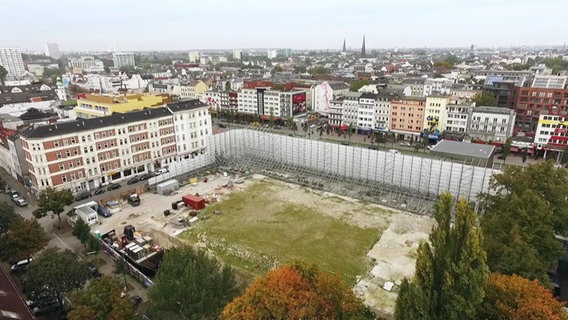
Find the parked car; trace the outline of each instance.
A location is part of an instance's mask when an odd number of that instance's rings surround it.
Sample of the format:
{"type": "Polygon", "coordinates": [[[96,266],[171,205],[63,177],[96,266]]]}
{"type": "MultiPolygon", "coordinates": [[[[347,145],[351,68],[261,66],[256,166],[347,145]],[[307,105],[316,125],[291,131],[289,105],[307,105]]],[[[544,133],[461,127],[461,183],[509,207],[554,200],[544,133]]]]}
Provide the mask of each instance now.
{"type": "Polygon", "coordinates": [[[89,191],[85,191],[76,195],[74,199],[76,201],[81,201],[87,199],[91,197],[91,195],[89,191]]]}
{"type": "Polygon", "coordinates": [[[115,190],[121,188],[121,185],[118,183],[114,183],[110,184],[107,188],[107,191],[110,191],[115,190]]]}
{"type": "Polygon", "coordinates": [[[31,258],[21,260],[17,262],[11,266],[11,270],[12,272],[16,272],[25,271],[29,265],[34,259],[33,257],[29,257],[31,258]]]}
{"type": "Polygon", "coordinates": [[[149,179],[153,177],[155,175],[152,173],[148,173],[143,175],[142,175],[139,180],[142,181],[144,181],[149,179]]]}
{"type": "Polygon", "coordinates": [[[428,145],[427,148],[428,150],[432,150],[435,146],[436,145],[428,145]]]}
{"type": "Polygon", "coordinates": [[[21,198],[20,194],[15,190],[12,190],[12,191],[10,195],[12,200],[19,198],[21,198]]]}
{"type": "Polygon", "coordinates": [[[99,188],[95,190],[94,195],[99,195],[105,193],[105,189],[101,187],[99,187],[99,188]]]}
{"type": "Polygon", "coordinates": [[[98,270],[96,266],[92,263],[90,262],[86,264],[86,266],[91,276],[95,278],[100,278],[102,275],[98,270]]]}
{"type": "Polygon", "coordinates": [[[131,194],[128,199],[129,204],[133,205],[131,206],[136,206],[140,205],[141,201],[139,196],[137,195],[139,194],[133,193],[135,194],[131,194]]]}
{"type": "Polygon", "coordinates": [[[155,176],[161,175],[161,174],[169,172],[170,171],[166,168],[160,168],[154,171],[154,173],[155,176]]]}
{"type": "Polygon", "coordinates": [[[97,211],[98,214],[106,218],[107,218],[113,215],[112,214],[108,208],[104,206],[98,206],[97,211]]]}
{"type": "Polygon", "coordinates": [[[17,205],[20,207],[23,207],[28,205],[28,204],[25,199],[21,198],[16,198],[14,199],[13,197],[12,201],[17,205]]]}
{"type": "Polygon", "coordinates": [[[399,145],[405,147],[410,147],[413,145],[409,142],[405,141],[401,142],[400,141],[399,145]]]}
{"type": "Polygon", "coordinates": [[[11,194],[11,187],[8,185],[6,185],[4,190],[5,194],[11,194]]]}
{"type": "Polygon", "coordinates": [[[342,140],[341,145],[345,145],[348,146],[351,144],[347,141],[343,141],[342,140]]]}
{"type": "Polygon", "coordinates": [[[391,153],[396,154],[401,154],[399,150],[394,149],[391,149],[387,152],[391,153]]]}
{"type": "Polygon", "coordinates": [[[218,126],[220,127],[218,128],[227,128],[227,124],[219,122],[218,126]]]}
{"type": "Polygon", "coordinates": [[[368,149],[374,150],[378,150],[378,147],[376,146],[369,146],[368,149]]]}
{"type": "Polygon", "coordinates": [[[130,185],[134,184],[140,181],[140,177],[137,175],[133,177],[127,181],[127,184],[130,185]]]}

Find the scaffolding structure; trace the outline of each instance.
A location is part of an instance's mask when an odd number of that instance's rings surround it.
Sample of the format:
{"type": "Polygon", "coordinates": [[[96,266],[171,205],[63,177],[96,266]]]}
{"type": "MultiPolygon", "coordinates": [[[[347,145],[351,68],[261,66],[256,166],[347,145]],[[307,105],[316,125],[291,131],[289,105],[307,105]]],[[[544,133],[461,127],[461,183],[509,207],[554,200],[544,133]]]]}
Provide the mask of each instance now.
{"type": "Polygon", "coordinates": [[[235,129],[209,137],[207,153],[195,159],[188,160],[188,164],[179,165],[175,171],[149,182],[156,183],[172,177],[189,177],[218,170],[244,175],[259,173],[281,180],[389,206],[421,214],[427,214],[441,192],[448,191],[456,197],[460,196],[474,202],[479,192],[487,192],[491,175],[499,170],[476,166],[471,163],[460,163],[438,159],[431,159],[343,145],[295,136],[277,134],[267,128],[251,126],[243,129],[235,129]]]}

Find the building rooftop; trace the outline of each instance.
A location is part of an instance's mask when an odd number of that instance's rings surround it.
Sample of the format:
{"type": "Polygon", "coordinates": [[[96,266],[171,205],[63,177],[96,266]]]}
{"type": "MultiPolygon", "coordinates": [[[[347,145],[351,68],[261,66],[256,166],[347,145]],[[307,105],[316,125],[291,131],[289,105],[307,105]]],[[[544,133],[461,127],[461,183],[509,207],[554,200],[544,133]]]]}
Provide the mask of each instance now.
{"type": "Polygon", "coordinates": [[[173,103],[169,103],[165,106],[168,108],[173,112],[180,112],[199,108],[208,107],[208,105],[204,103],[203,103],[197,99],[192,99],[188,100],[185,100],[173,103]]]}
{"type": "Polygon", "coordinates": [[[172,115],[168,108],[161,107],[160,108],[156,108],[130,112],[126,113],[114,113],[110,116],[88,119],[80,119],[73,121],[54,124],[36,127],[31,126],[21,132],[21,136],[28,138],[41,138],[92,130],[98,128],[109,127],[140,121],[159,118],[172,115]]]}
{"type": "Polygon", "coordinates": [[[3,267],[0,267],[0,294],[2,297],[0,300],[0,319],[2,320],[7,319],[32,320],[37,319],[28,307],[25,301],[18,290],[15,284],[11,279],[9,275],[3,267]]]}
{"type": "Polygon", "coordinates": [[[503,107],[499,107],[481,106],[477,106],[473,108],[473,112],[491,113],[498,114],[510,114],[514,112],[514,110],[503,107]]]}
{"type": "Polygon", "coordinates": [[[329,82],[329,86],[334,90],[338,90],[347,89],[349,88],[349,85],[347,83],[341,82],[329,82]]]}
{"type": "Polygon", "coordinates": [[[489,159],[494,152],[495,146],[491,145],[471,143],[448,140],[442,140],[436,145],[432,148],[431,152],[457,155],[461,156],[474,157],[478,158],[489,159]]]}

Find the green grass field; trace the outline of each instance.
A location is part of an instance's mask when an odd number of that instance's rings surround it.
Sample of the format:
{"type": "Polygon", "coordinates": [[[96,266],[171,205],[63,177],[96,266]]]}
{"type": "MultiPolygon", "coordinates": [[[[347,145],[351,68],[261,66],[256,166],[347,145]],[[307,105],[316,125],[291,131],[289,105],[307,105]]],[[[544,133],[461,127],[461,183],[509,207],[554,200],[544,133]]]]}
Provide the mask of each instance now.
{"type": "Polygon", "coordinates": [[[180,236],[194,243],[199,242],[212,251],[220,258],[250,277],[262,274],[276,265],[295,260],[302,260],[315,263],[325,270],[339,275],[349,283],[354,283],[356,276],[365,273],[367,266],[365,255],[380,238],[382,229],[362,228],[324,214],[320,210],[334,210],[334,200],[328,201],[324,208],[315,208],[296,202],[285,201],[282,197],[286,192],[287,185],[277,181],[259,181],[253,183],[243,191],[230,194],[220,202],[210,206],[200,215],[201,219],[189,230],[180,236]],[[212,214],[218,209],[222,214],[212,214]]]}

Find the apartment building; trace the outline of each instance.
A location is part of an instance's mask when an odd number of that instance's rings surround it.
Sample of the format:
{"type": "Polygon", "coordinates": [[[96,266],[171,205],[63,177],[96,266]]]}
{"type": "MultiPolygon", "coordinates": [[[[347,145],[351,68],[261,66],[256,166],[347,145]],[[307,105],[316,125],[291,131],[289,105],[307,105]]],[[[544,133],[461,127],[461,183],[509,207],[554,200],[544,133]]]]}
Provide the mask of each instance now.
{"type": "Polygon", "coordinates": [[[357,130],[359,134],[371,134],[375,128],[376,122],[376,117],[378,101],[378,94],[370,93],[362,93],[359,99],[359,103],[357,113],[357,130]]]}
{"type": "Polygon", "coordinates": [[[342,124],[348,125],[352,125],[353,127],[357,127],[359,110],[359,100],[363,93],[355,92],[349,92],[344,95],[342,111],[342,124]]]}
{"type": "Polygon", "coordinates": [[[218,112],[216,113],[226,112],[230,109],[229,92],[225,91],[206,91],[200,96],[200,101],[208,105],[211,111],[218,112]]]}
{"type": "Polygon", "coordinates": [[[205,92],[209,89],[208,85],[202,81],[198,81],[183,85],[173,85],[173,94],[177,96],[181,99],[194,99],[198,98],[205,92]]]}
{"type": "Polygon", "coordinates": [[[442,131],[445,130],[444,125],[446,121],[447,112],[446,107],[450,101],[450,96],[440,96],[432,95],[427,97],[426,98],[426,104],[424,121],[423,125],[423,129],[426,129],[430,132],[442,131]]]}
{"type": "Polygon", "coordinates": [[[275,117],[284,119],[306,112],[306,91],[278,91],[267,88],[260,87],[252,89],[242,89],[239,93],[237,98],[238,104],[238,112],[248,114],[256,114],[267,117],[271,115],[275,117]]]}
{"type": "Polygon", "coordinates": [[[337,99],[330,101],[330,105],[328,115],[328,122],[331,127],[337,128],[341,126],[343,122],[343,104],[345,97],[341,96],[343,97],[338,97],[337,99]]]}
{"type": "Polygon", "coordinates": [[[422,97],[409,97],[402,97],[396,98],[391,101],[391,107],[389,123],[390,129],[393,132],[397,134],[399,139],[404,139],[411,138],[417,139],[423,131],[423,127],[425,115],[426,98],[422,97]]]}
{"type": "Polygon", "coordinates": [[[568,115],[559,113],[554,111],[551,112],[544,110],[539,116],[537,128],[535,135],[534,142],[538,150],[551,151],[564,151],[568,145],[568,115]]]}
{"type": "Polygon", "coordinates": [[[72,121],[37,127],[31,127],[21,132],[22,145],[28,168],[33,192],[38,193],[48,187],[53,187],[59,189],[68,188],[75,192],[82,190],[93,190],[103,185],[130,177],[136,174],[151,172],[173,161],[178,161],[189,155],[206,152],[206,137],[211,134],[211,121],[206,105],[195,101],[169,104],[165,107],[125,113],[115,113],[106,117],[72,121]]]}
{"type": "Polygon", "coordinates": [[[514,110],[505,108],[495,107],[480,106],[472,108],[469,116],[470,120],[468,132],[470,138],[486,141],[504,142],[508,137],[512,136],[514,127],[516,114],[514,110]]]}
{"type": "Polygon", "coordinates": [[[469,117],[471,113],[471,109],[476,105],[472,104],[450,104],[446,106],[446,114],[445,122],[442,126],[443,130],[441,131],[460,132],[465,133],[468,129],[468,125],[469,117]]]}
{"type": "Polygon", "coordinates": [[[379,93],[377,97],[376,107],[375,112],[375,129],[382,131],[388,131],[389,127],[390,104],[393,97],[388,93],[379,93]]]}
{"type": "Polygon", "coordinates": [[[77,100],[77,105],[73,110],[76,118],[88,119],[107,116],[117,112],[122,113],[149,108],[154,108],[161,107],[170,101],[169,95],[165,94],[160,95],[146,94],[105,95],[86,94],[84,98],[77,100]]]}
{"type": "Polygon", "coordinates": [[[342,82],[331,82],[325,81],[314,86],[311,90],[312,107],[315,112],[323,113],[325,114],[329,112],[330,105],[330,101],[348,93],[349,91],[349,87],[346,83],[342,82]]]}
{"type": "Polygon", "coordinates": [[[118,68],[127,67],[135,67],[135,63],[134,54],[132,53],[113,53],[113,63],[114,67],[118,68]]]}
{"type": "Polygon", "coordinates": [[[515,105],[515,110],[517,115],[516,122],[516,130],[520,131],[531,132],[535,132],[539,119],[540,112],[547,111],[548,113],[557,112],[565,115],[568,111],[568,89],[566,86],[562,89],[554,88],[522,87],[518,88],[515,105]]]}
{"type": "Polygon", "coordinates": [[[61,55],[58,44],[56,43],[47,43],[46,46],[46,52],[45,50],[46,55],[54,59],[58,59],[62,56],[61,55]]]}
{"type": "Polygon", "coordinates": [[[0,48],[0,66],[2,66],[6,69],[8,77],[14,78],[18,78],[22,76],[26,71],[24,65],[20,49],[16,48],[0,48]]]}
{"type": "Polygon", "coordinates": [[[82,56],[79,58],[71,58],[68,63],[68,66],[72,68],[79,68],[83,71],[87,73],[91,73],[104,72],[104,64],[102,60],[96,59],[92,56],[82,56]]]}

